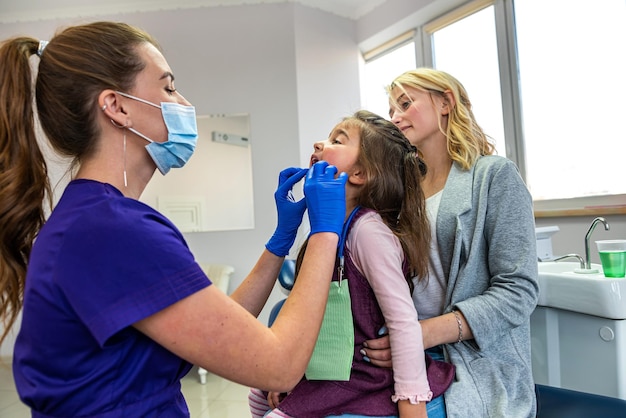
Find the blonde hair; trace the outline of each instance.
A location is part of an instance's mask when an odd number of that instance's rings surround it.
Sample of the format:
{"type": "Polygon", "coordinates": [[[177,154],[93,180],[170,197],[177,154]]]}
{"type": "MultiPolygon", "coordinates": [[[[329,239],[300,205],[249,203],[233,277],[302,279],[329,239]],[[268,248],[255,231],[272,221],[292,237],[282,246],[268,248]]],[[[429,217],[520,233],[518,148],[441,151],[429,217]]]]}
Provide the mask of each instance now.
{"type": "Polygon", "coordinates": [[[397,89],[405,93],[407,88],[414,88],[432,94],[438,95],[445,99],[445,93],[450,94],[454,99],[454,106],[450,102],[451,108],[449,114],[447,128],[444,130],[439,119],[439,129],[446,136],[448,152],[452,160],[457,162],[465,169],[469,169],[480,156],[495,154],[495,147],[493,142],[484,132],[476,121],[467,92],[464,87],[456,78],[445,72],[429,68],[419,68],[407,71],[397,77],[393,81],[386,89],[390,98],[392,90],[397,89]]]}

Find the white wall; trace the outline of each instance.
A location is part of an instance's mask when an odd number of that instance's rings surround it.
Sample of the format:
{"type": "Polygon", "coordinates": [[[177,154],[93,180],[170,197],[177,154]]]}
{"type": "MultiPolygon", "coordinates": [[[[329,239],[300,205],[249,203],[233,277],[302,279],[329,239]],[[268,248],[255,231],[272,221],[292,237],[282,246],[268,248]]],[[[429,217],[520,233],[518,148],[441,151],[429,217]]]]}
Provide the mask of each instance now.
{"type": "Polygon", "coordinates": [[[355,39],[355,22],[338,17],[316,10],[296,6],[294,23],[295,27],[295,36],[297,83],[297,106],[299,125],[300,151],[300,165],[308,166],[315,142],[326,139],[334,126],[343,117],[353,113],[360,108],[359,65],[360,56],[355,39]]]}

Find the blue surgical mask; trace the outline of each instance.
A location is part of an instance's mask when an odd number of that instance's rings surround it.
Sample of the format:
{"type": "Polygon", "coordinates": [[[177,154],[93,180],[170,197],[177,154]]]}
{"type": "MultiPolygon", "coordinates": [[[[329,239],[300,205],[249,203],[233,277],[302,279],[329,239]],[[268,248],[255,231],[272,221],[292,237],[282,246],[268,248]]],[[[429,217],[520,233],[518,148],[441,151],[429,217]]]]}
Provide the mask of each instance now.
{"type": "Polygon", "coordinates": [[[132,132],[136,134],[149,142],[146,148],[160,172],[164,175],[172,168],[182,168],[192,155],[196,147],[198,135],[195,110],[194,106],[187,106],[172,102],[161,102],[160,106],[146,100],[124,93],[118,91],[117,93],[121,95],[147,104],[160,109],[168,132],[168,140],[165,142],[156,142],[133,128],[127,128],[132,132]]]}

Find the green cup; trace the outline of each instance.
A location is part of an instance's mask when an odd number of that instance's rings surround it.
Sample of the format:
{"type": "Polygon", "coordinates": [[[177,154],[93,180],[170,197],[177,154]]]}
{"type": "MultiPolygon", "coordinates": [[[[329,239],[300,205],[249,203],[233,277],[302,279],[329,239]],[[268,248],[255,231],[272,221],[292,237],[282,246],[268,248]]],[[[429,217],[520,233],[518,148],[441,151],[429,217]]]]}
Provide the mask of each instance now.
{"type": "Polygon", "coordinates": [[[626,276],[626,240],[603,240],[601,241],[595,241],[597,246],[603,270],[605,277],[616,278],[622,278],[626,276]]]}

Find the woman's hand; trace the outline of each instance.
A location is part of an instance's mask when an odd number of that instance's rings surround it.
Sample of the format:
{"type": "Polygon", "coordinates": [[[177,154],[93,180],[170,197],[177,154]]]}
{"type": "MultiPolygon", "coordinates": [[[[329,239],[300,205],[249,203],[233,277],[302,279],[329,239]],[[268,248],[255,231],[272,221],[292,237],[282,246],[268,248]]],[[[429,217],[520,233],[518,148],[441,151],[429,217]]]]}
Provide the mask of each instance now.
{"type": "Polygon", "coordinates": [[[365,346],[360,352],[364,354],[371,364],[384,368],[392,368],[392,364],[390,342],[389,335],[385,335],[379,338],[365,341],[363,345],[365,346]]]}
{"type": "Polygon", "coordinates": [[[312,235],[321,232],[333,232],[340,236],[342,231],[346,208],[346,202],[345,187],[348,177],[347,173],[343,172],[337,175],[337,168],[324,161],[319,161],[310,168],[305,179],[304,191],[311,229],[310,234],[312,235]]]}
{"type": "Polygon", "coordinates": [[[295,200],[292,192],[293,186],[303,178],[309,170],[292,167],[281,171],[279,178],[279,185],[274,195],[278,214],[278,224],[274,233],[266,245],[267,250],[280,257],[286,256],[294,242],[306,208],[306,203],[304,198],[297,201],[295,200]]]}
{"type": "MultiPolygon", "coordinates": [[[[421,326],[424,350],[438,345],[456,343],[474,338],[473,333],[464,315],[459,309],[455,311],[435,317],[422,320],[419,321],[421,326]]],[[[365,341],[361,353],[368,358],[364,359],[379,367],[392,368],[392,362],[389,335],[384,335],[383,337],[365,341]]],[[[387,332],[384,326],[379,333],[387,332]]]]}

